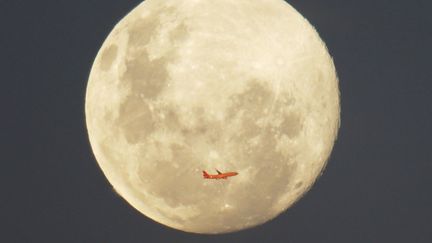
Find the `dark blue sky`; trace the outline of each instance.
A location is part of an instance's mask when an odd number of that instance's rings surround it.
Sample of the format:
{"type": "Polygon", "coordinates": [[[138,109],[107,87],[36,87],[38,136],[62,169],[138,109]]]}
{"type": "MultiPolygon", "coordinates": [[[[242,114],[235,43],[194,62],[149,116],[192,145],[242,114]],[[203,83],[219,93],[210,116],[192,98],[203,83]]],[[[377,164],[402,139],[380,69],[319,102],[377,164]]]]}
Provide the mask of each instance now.
{"type": "Polygon", "coordinates": [[[0,201],[0,242],[102,242],[106,243],[171,242],[229,242],[344,243],[401,242],[432,243],[432,141],[432,59],[432,2],[425,0],[293,0],[289,2],[315,26],[326,43],[334,59],[340,80],[342,112],[339,136],[325,173],[306,196],[291,209],[265,225],[238,233],[216,236],[207,236],[184,233],[162,226],[141,215],[113,192],[94,159],[87,137],[84,116],[84,98],[88,75],[94,58],[102,43],[115,24],[140,2],[136,0],[67,0],[0,0],[0,42],[2,153],[0,179],[3,191],[0,201]]]}

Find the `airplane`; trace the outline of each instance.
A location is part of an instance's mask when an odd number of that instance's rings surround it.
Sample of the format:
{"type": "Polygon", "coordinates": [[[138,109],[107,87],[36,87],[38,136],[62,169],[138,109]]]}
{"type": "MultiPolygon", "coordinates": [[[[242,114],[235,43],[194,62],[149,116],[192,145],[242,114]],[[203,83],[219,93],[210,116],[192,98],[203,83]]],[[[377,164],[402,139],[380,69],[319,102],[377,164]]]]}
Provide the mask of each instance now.
{"type": "Polygon", "coordinates": [[[204,179],[227,179],[229,177],[235,176],[239,174],[236,172],[230,172],[222,173],[216,169],[216,170],[218,174],[211,175],[209,174],[205,171],[203,171],[203,175],[204,179]]]}

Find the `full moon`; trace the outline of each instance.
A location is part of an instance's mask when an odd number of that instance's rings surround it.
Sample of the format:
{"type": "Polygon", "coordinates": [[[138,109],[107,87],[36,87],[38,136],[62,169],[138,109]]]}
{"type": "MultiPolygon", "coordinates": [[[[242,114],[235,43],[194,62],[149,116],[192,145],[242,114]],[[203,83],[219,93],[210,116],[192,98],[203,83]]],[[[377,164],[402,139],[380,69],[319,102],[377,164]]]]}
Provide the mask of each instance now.
{"type": "Polygon", "coordinates": [[[325,45],[313,27],[292,7],[282,0],[148,0],[139,5],[116,25],[103,44],[93,64],[87,88],[85,110],[89,139],[98,164],[113,187],[126,201],[144,215],[164,225],[187,232],[213,234],[237,231],[265,223],[283,212],[292,205],[308,190],[323,171],[334,144],[339,126],[340,109],[338,81],[334,65],[325,45]],[[216,169],[224,172],[233,171],[239,174],[223,180],[203,179],[202,170],[215,175],[216,169]]]}

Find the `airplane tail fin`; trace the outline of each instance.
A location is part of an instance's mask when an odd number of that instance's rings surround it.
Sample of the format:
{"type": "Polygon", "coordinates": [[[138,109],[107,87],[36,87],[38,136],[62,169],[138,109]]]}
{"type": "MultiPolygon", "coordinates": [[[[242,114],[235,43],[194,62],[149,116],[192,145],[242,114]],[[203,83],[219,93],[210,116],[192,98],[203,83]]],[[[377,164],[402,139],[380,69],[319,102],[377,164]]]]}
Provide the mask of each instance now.
{"type": "Polygon", "coordinates": [[[205,178],[209,178],[210,177],[208,173],[207,172],[203,170],[203,177],[205,178]]]}

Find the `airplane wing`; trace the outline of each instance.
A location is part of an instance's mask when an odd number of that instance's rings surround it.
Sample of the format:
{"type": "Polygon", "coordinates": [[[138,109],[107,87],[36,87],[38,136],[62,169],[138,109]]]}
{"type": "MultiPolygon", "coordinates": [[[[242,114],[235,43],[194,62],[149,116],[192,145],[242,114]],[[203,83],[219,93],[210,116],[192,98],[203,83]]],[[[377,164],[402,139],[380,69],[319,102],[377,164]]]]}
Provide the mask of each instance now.
{"type": "Polygon", "coordinates": [[[223,174],[218,170],[216,168],[216,170],[218,174],[223,174]]]}

